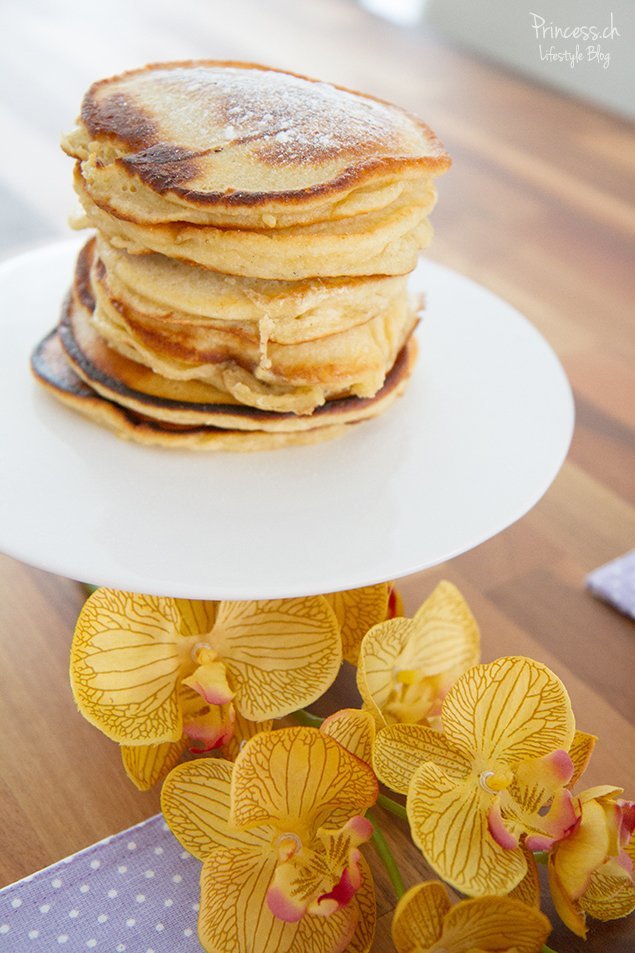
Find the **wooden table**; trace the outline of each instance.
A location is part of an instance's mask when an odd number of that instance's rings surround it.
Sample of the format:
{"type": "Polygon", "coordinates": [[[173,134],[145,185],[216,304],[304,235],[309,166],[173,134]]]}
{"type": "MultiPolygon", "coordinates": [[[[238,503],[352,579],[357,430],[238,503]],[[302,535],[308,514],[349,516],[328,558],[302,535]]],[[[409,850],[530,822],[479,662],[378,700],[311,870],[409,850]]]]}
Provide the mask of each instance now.
{"type": "MultiPolygon", "coordinates": [[[[576,391],[577,429],[569,458],[555,483],[534,511],[496,538],[450,563],[402,582],[408,610],[413,610],[442,576],[454,580],[468,599],[482,626],[485,661],[503,654],[528,654],[550,665],[568,685],[580,727],[601,735],[587,781],[618,783],[635,797],[635,633],[631,622],[584,592],[586,572],[632,547],[635,536],[635,443],[633,433],[635,337],[632,321],[634,219],[625,198],[633,189],[635,136],[624,122],[479,61],[419,29],[394,28],[341,0],[296,4],[290,0],[170,3],[166,0],[92,5],[90,14],[76,3],[39,0],[20,5],[16,1],[5,8],[2,68],[10,97],[1,108],[0,199],[3,251],[65,234],[65,214],[71,206],[70,163],[56,147],[60,131],[73,121],[82,92],[92,79],[151,60],[208,56],[262,61],[315,75],[389,98],[419,113],[440,134],[455,159],[454,168],[441,184],[431,257],[476,279],[525,312],[558,351],[576,391]]],[[[83,594],[79,584],[0,558],[0,764],[0,880],[5,884],[157,812],[158,794],[138,794],[124,777],[117,748],[76,714],[68,685],[68,645],[83,594]]],[[[566,931],[554,915],[550,945],[561,953],[633,950],[635,920],[593,927],[586,946],[566,931]]],[[[386,817],[386,828],[410,883],[426,876],[426,869],[403,824],[386,817]]],[[[378,865],[379,923],[375,950],[388,951],[393,896],[378,865]]],[[[356,703],[350,678],[343,677],[328,704],[356,703]]]]}

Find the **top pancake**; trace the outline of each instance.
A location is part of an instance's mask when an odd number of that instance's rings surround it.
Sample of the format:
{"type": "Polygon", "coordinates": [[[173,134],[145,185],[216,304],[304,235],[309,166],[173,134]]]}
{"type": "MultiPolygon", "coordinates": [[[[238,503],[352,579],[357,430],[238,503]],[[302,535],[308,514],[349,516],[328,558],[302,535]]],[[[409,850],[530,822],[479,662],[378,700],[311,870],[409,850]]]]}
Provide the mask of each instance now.
{"type": "Polygon", "coordinates": [[[84,98],[77,129],[64,140],[64,149],[80,161],[85,190],[97,205],[116,216],[144,224],[186,220],[194,224],[270,228],[348,218],[387,207],[410,190],[420,191],[427,181],[449,168],[450,159],[431,129],[412,115],[383,101],[305,77],[252,64],[210,61],[195,61],[153,65],[94,83],[84,98]]]}

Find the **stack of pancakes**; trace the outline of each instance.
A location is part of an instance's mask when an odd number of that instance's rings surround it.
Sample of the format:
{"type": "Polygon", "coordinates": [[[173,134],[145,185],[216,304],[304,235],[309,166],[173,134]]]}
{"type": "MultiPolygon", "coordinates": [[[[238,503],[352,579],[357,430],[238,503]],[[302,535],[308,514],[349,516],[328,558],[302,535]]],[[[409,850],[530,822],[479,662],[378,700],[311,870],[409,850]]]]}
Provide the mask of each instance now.
{"type": "Polygon", "coordinates": [[[435,201],[434,178],[449,167],[449,158],[430,129],[410,114],[379,100],[299,76],[248,64],[206,61],[154,65],[93,84],[84,99],[77,127],[62,144],[76,162],[74,184],[84,211],[78,225],[95,227],[97,234],[81,251],[59,326],[37,348],[32,359],[36,376],[59,398],[122,435],[142,442],[207,449],[257,449],[328,438],[383,410],[403,389],[412,368],[417,307],[408,293],[407,276],[432,234],[427,216],[435,201]]]}

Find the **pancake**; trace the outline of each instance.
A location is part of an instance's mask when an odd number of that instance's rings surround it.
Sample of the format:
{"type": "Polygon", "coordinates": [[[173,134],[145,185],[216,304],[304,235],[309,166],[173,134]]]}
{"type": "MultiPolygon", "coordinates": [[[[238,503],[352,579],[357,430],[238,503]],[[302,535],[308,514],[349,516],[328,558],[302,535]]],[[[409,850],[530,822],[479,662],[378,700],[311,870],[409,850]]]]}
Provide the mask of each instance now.
{"type": "Polygon", "coordinates": [[[170,427],[144,417],[101,397],[78,377],[69,365],[56,329],[39,343],[32,356],[31,365],[35,377],[55,398],[99,425],[113,431],[118,437],[142,444],[167,448],[206,451],[248,452],[278,449],[289,446],[316,443],[342,436],[347,430],[346,425],[325,427],[313,430],[290,433],[247,432],[209,427],[170,427]]]}
{"type": "Polygon", "coordinates": [[[96,251],[107,272],[107,282],[113,298],[135,311],[158,316],[164,314],[191,326],[219,328],[229,327],[254,343],[260,343],[264,337],[273,343],[288,344],[304,342],[349,329],[386,309],[397,298],[407,295],[407,278],[379,276],[308,279],[293,282],[244,278],[220,274],[157,254],[131,255],[98,237],[96,251]]]}
{"type": "Polygon", "coordinates": [[[86,190],[77,166],[73,183],[86,217],[76,221],[76,227],[92,226],[104,235],[112,245],[135,254],[155,252],[226,274],[255,278],[293,280],[317,277],[384,275],[404,275],[414,268],[419,253],[432,240],[432,227],[426,217],[437,198],[433,188],[426,188],[415,198],[400,198],[387,207],[350,218],[275,229],[243,229],[193,225],[179,222],[145,225],[119,218],[95,204],[86,190]]]}
{"type": "Polygon", "coordinates": [[[77,127],[63,142],[64,149],[82,163],[81,172],[92,200],[117,216],[143,225],[175,221],[240,228],[278,228],[354,217],[389,206],[411,183],[435,177],[448,169],[450,158],[432,131],[416,117],[384,101],[310,78],[253,64],[217,61],[189,61],[151,65],[94,83],[84,98],[77,127]]]}
{"type": "MultiPolygon", "coordinates": [[[[111,346],[154,369],[158,373],[175,380],[204,380],[223,388],[223,375],[228,368],[240,367],[261,383],[296,388],[319,386],[326,397],[345,392],[365,397],[373,396],[382,385],[386,375],[416,320],[407,292],[395,299],[386,310],[345,331],[324,335],[308,342],[281,345],[271,341],[276,322],[262,320],[258,326],[258,338],[244,333],[242,326],[211,326],[209,322],[191,322],[185,317],[157,309],[139,311],[140,301],[135,308],[114,296],[105,269],[100,260],[94,260],[89,282],[93,325],[111,346]]],[[[89,264],[81,255],[79,271],[89,264]]],[[[90,248],[85,257],[90,261],[90,248]]]]}
{"type": "Polygon", "coordinates": [[[413,366],[415,351],[413,343],[402,349],[378,394],[369,399],[350,397],[329,401],[310,415],[268,412],[245,406],[212,386],[199,382],[176,382],[162,377],[142,365],[130,360],[108,346],[92,327],[84,310],[75,306],[73,296],[68,296],[58,329],[59,338],[69,363],[76,374],[99,395],[148,418],[172,425],[214,427],[249,431],[282,432],[297,432],[358,422],[383,412],[403,390],[413,366]]]}

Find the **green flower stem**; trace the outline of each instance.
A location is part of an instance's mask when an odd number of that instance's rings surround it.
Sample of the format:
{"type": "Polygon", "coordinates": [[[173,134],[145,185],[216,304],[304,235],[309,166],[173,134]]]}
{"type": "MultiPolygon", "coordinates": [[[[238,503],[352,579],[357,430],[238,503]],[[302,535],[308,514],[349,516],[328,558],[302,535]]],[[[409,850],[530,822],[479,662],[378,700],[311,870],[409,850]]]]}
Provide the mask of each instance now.
{"type": "Polygon", "coordinates": [[[398,900],[405,894],[405,888],[402,877],[394,857],[377,823],[376,818],[369,810],[366,815],[373,825],[374,829],[372,837],[373,845],[387,872],[396,896],[398,900]]]}
{"type": "Polygon", "coordinates": [[[538,864],[546,865],[548,861],[549,854],[545,851],[538,851],[533,854],[535,859],[538,864]]]}
{"type": "Polygon", "coordinates": [[[291,717],[295,719],[298,724],[306,726],[319,728],[323,722],[324,719],[305,710],[305,708],[294,712],[291,717]]]}
{"type": "Polygon", "coordinates": [[[380,794],[377,799],[377,804],[384,809],[402,820],[408,820],[407,812],[405,806],[397,802],[385,795],[380,794]]]}
{"type": "Polygon", "coordinates": [[[541,950],[541,953],[557,953],[553,949],[545,945],[544,944],[541,950]]]}

